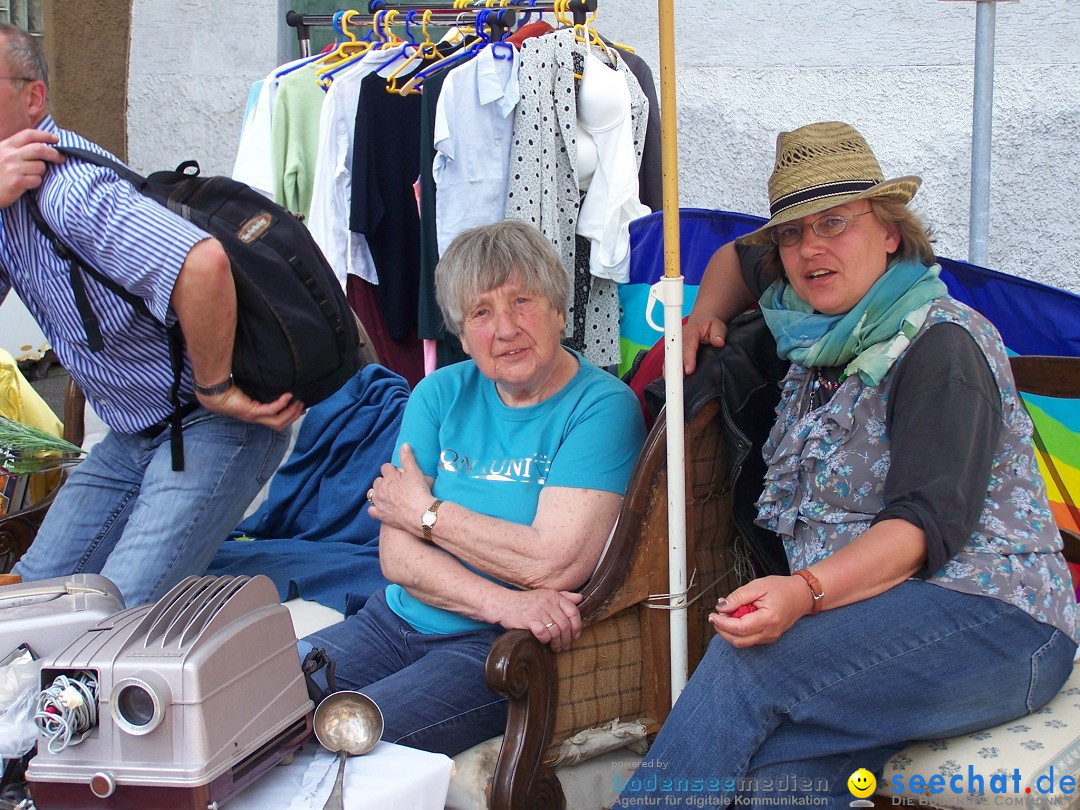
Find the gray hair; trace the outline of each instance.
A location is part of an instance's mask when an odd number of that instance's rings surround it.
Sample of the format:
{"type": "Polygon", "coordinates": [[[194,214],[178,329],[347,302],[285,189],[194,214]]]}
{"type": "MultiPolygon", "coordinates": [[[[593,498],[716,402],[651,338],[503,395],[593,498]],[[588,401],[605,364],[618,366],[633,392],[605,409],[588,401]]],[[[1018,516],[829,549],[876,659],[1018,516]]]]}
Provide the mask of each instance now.
{"type": "Polygon", "coordinates": [[[435,270],[436,297],[448,330],[455,335],[461,335],[467,311],[483,294],[500,286],[513,278],[519,280],[528,292],[544,297],[559,312],[566,313],[569,304],[570,288],[569,276],[551,242],[535,228],[524,222],[516,220],[505,220],[494,224],[465,230],[456,237],[441,258],[435,270]]]}
{"type": "Polygon", "coordinates": [[[41,81],[48,87],[48,71],[46,55],[39,40],[17,26],[7,23],[0,23],[0,41],[5,42],[4,56],[6,67],[13,77],[41,81]]]}

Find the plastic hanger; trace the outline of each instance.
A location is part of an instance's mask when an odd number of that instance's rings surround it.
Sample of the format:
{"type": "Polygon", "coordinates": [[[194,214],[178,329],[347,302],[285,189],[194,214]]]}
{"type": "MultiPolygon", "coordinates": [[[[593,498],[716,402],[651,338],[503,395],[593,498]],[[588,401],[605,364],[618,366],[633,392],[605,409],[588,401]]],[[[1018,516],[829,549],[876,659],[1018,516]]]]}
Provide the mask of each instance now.
{"type": "MultiPolygon", "coordinates": [[[[493,57],[499,59],[513,59],[515,55],[514,46],[505,41],[510,32],[506,20],[506,12],[501,9],[493,12],[487,19],[487,23],[494,35],[489,37],[493,57]]],[[[508,0],[501,0],[501,4],[505,6],[508,0]]]]}
{"type": "Polygon", "coordinates": [[[367,39],[358,39],[348,26],[353,17],[357,16],[359,12],[352,10],[335,12],[334,17],[334,28],[339,32],[339,42],[335,49],[317,57],[314,64],[330,66],[357,55],[361,55],[371,48],[371,42],[367,39]]]}
{"type": "MultiPolygon", "coordinates": [[[[538,0],[529,0],[529,4],[530,8],[527,10],[519,28],[529,24],[532,20],[532,16],[536,7],[538,0]]],[[[537,22],[541,22],[543,19],[543,11],[537,11],[537,22]]]]}
{"type": "Polygon", "coordinates": [[[376,35],[382,42],[381,49],[388,50],[398,45],[401,41],[393,31],[391,26],[399,15],[399,11],[395,9],[380,10],[375,13],[374,22],[374,28],[376,35]]]}
{"type": "Polygon", "coordinates": [[[430,22],[431,10],[427,9],[421,23],[425,40],[420,46],[424,60],[432,63],[430,67],[422,68],[409,77],[398,93],[404,95],[420,92],[417,87],[423,80],[422,74],[429,75],[434,72],[445,67],[444,62],[457,54],[445,53],[439,49],[438,45],[454,45],[464,41],[464,36],[458,27],[451,27],[437,43],[432,42],[427,30],[427,23],[430,22]]]}
{"type": "Polygon", "coordinates": [[[556,22],[560,27],[570,27],[574,24],[572,19],[568,17],[569,0],[556,0],[554,10],[553,9],[556,22]]]}
{"type": "MultiPolygon", "coordinates": [[[[414,9],[409,11],[406,16],[405,27],[406,42],[398,56],[403,56],[409,48],[413,48],[408,54],[387,78],[387,91],[404,95],[420,92],[409,88],[398,88],[398,77],[408,66],[413,64],[416,60],[424,58],[425,53],[438,53],[434,43],[427,36],[426,20],[423,26],[424,42],[417,42],[412,30],[412,25],[418,12],[414,9]]],[[[430,10],[425,10],[425,16],[430,20],[430,10]]]]}
{"type": "MultiPolygon", "coordinates": [[[[491,42],[490,37],[486,34],[485,25],[489,11],[485,9],[477,12],[475,20],[475,31],[478,37],[474,42],[433,65],[423,68],[415,73],[412,82],[414,87],[436,71],[446,69],[453,65],[466,61],[476,55],[480,49],[491,42]]],[[[463,8],[462,0],[454,0],[454,8],[463,8]]],[[[467,5],[471,0],[463,0],[467,5]]]]}
{"type": "Polygon", "coordinates": [[[606,44],[591,26],[598,18],[598,11],[594,10],[582,23],[575,25],[575,31],[580,33],[578,40],[593,46],[598,46],[609,59],[613,67],[616,66],[616,57],[607,49],[607,44],[627,52],[634,53],[634,48],[612,41],[606,44]]]}
{"type": "Polygon", "coordinates": [[[317,71],[317,83],[325,90],[329,88],[335,76],[367,54],[373,48],[372,31],[368,33],[363,39],[359,39],[348,30],[348,22],[360,12],[351,10],[335,14],[335,20],[338,14],[344,14],[340,21],[340,26],[344,39],[334,51],[323,55],[317,71]]]}

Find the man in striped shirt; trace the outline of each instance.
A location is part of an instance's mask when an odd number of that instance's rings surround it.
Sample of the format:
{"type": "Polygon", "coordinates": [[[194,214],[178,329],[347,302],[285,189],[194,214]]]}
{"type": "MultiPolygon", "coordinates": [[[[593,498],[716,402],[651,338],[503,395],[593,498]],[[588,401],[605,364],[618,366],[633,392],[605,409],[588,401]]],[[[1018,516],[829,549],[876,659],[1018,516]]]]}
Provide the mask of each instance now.
{"type": "Polygon", "coordinates": [[[156,599],[184,576],[201,573],[285,453],[288,427],[304,409],[287,394],[272,403],[257,403],[232,384],[231,359],[236,320],[235,294],[227,256],[217,240],[142,195],[111,171],[76,160],[64,161],[52,144],[103,150],[74,133],[57,127],[47,109],[47,67],[39,43],[16,27],[0,23],[0,301],[13,287],[41,326],[56,354],[111,431],[73,471],[53,504],[32,546],[14,570],[26,581],[84,572],[100,573],[117,583],[129,606],[156,599]],[[61,240],[89,264],[144,300],[154,318],[147,318],[93,280],[85,277],[86,292],[100,325],[105,348],[91,352],[72,289],[68,262],[58,257],[31,219],[26,195],[34,194],[43,217],[61,240]],[[168,396],[173,377],[164,325],[178,322],[187,343],[180,397],[187,402],[184,428],[185,470],[173,472],[167,423],[174,409],[168,396]]]}

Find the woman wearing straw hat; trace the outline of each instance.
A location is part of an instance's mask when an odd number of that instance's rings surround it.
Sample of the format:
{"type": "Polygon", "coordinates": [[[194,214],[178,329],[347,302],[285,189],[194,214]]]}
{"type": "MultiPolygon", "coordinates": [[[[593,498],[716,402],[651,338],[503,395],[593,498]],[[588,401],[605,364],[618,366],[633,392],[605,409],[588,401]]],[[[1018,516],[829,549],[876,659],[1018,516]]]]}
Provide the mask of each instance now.
{"type": "Polygon", "coordinates": [[[780,134],[769,189],[771,219],[744,242],[771,246],[764,262],[778,276],[759,301],[781,356],[790,361],[773,429],[763,449],[767,469],[756,521],[782,539],[792,575],[760,577],[721,599],[710,619],[717,635],[622,798],[624,807],[643,794],[699,797],[711,805],[816,793],[837,806],[849,804],[848,779],[859,768],[878,772],[890,755],[912,740],[949,737],[1005,722],[1040,708],[1057,692],[1071,671],[1077,636],[1075,608],[1061,547],[1031,447],[1031,425],[1017,397],[1004,347],[995,329],[979,314],[949,297],[939,277],[927,232],[907,206],[921,182],[914,176],[886,180],[863,136],[846,124],[831,121],[780,134]]]}

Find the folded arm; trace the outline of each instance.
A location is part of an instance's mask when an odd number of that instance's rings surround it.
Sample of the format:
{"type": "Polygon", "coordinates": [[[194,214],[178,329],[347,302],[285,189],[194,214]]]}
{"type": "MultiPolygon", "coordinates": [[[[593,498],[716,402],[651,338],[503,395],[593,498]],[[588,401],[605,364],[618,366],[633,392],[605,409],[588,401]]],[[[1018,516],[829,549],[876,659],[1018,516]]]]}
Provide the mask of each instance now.
{"type": "MultiPolygon", "coordinates": [[[[540,495],[535,518],[531,525],[524,525],[478,513],[450,501],[440,506],[437,523],[432,531],[432,543],[442,550],[495,577],[523,588],[566,590],[580,586],[592,572],[617,518],[622,501],[622,495],[600,490],[550,486],[543,489],[540,495]]],[[[434,500],[430,487],[431,480],[420,470],[407,444],[401,448],[402,468],[384,464],[381,477],[373,484],[372,516],[403,531],[419,536],[421,516],[434,500]]]]}
{"type": "Polygon", "coordinates": [[[525,629],[557,651],[567,648],[581,634],[582,624],[577,607],[581,594],[550,588],[518,590],[501,585],[473,572],[452,555],[412,533],[384,523],[380,533],[380,560],[384,576],[427,604],[457,613],[479,621],[500,625],[508,629],[525,629]]]}

